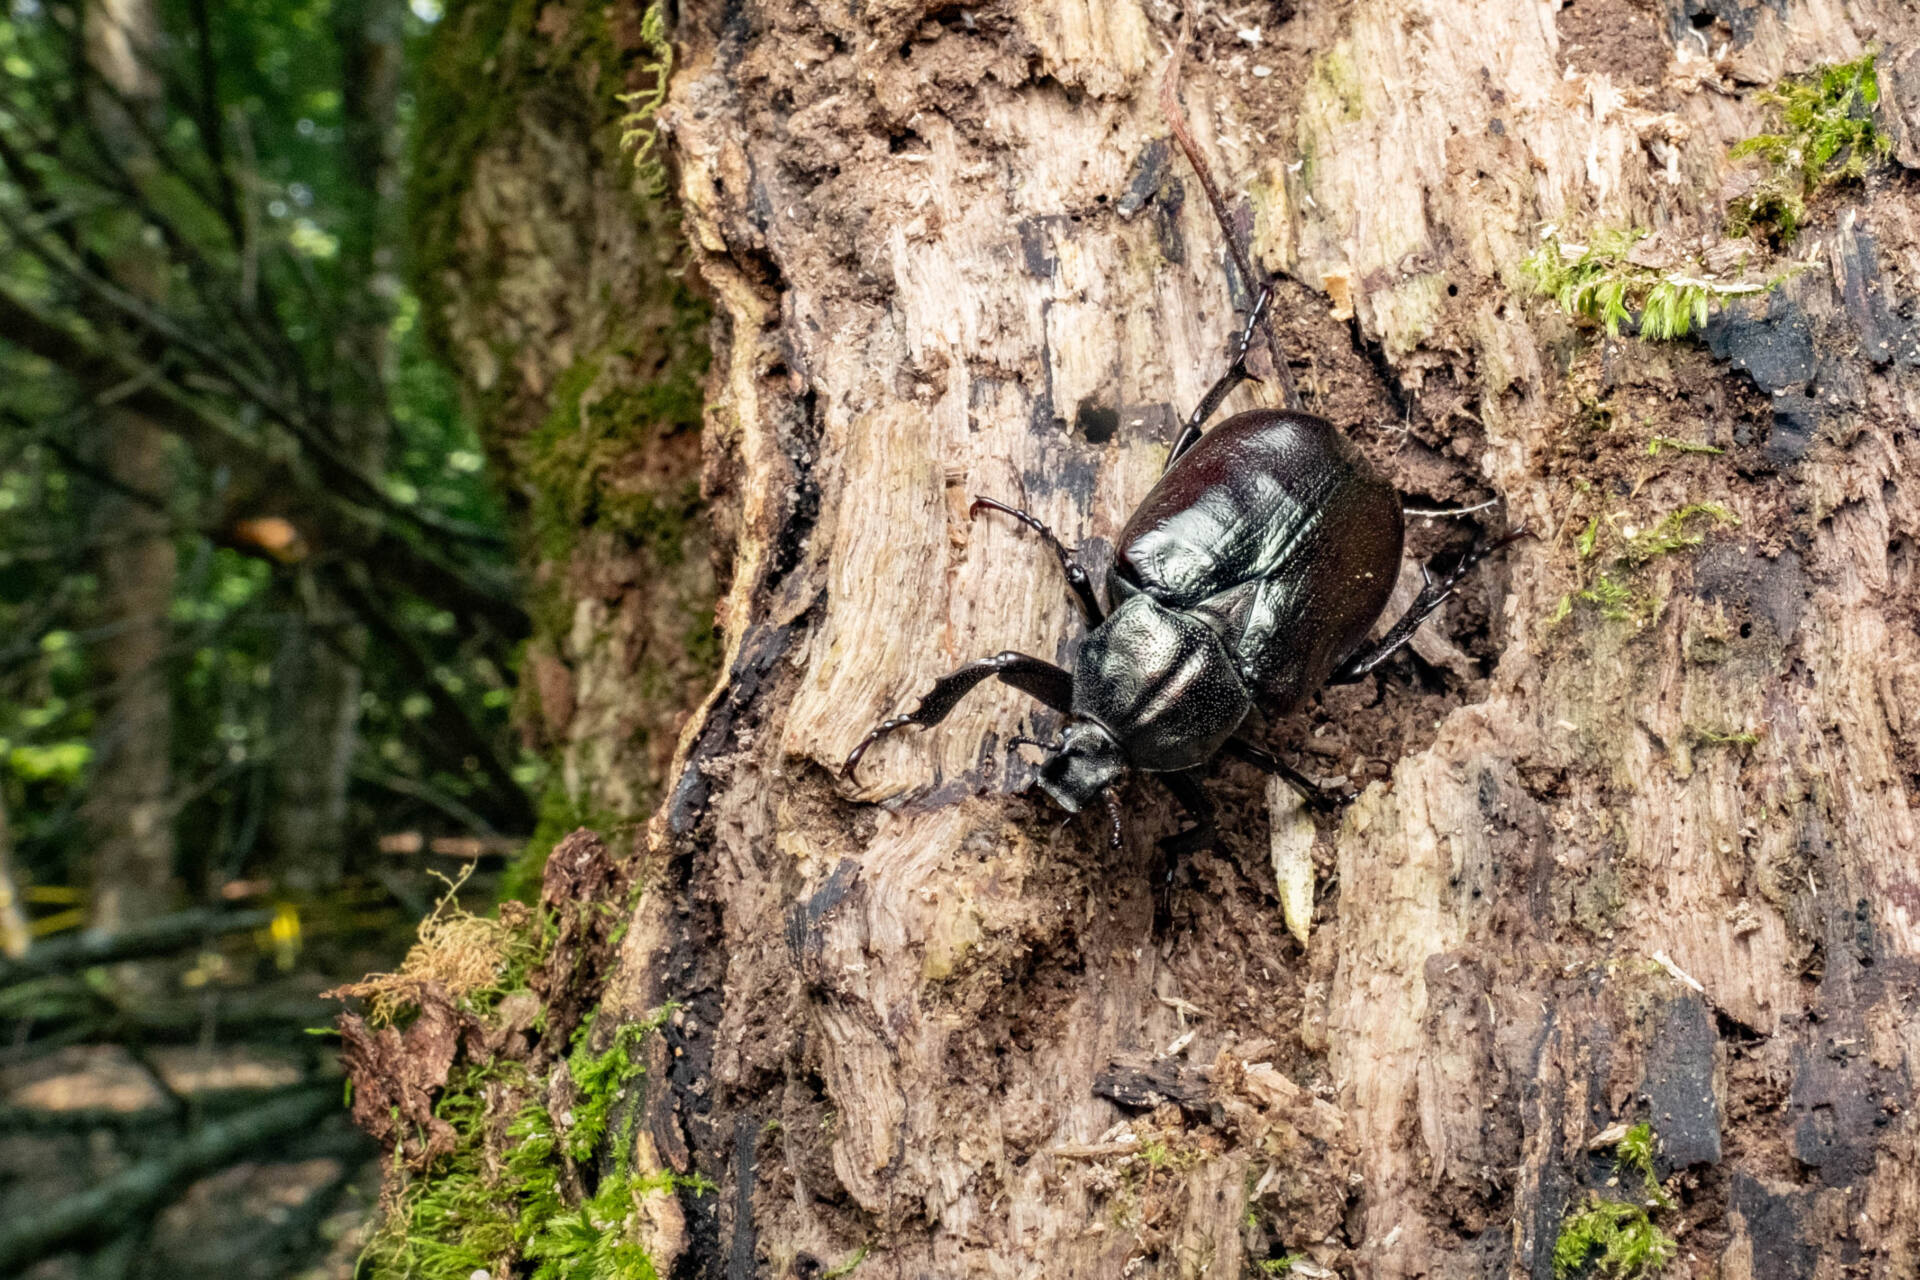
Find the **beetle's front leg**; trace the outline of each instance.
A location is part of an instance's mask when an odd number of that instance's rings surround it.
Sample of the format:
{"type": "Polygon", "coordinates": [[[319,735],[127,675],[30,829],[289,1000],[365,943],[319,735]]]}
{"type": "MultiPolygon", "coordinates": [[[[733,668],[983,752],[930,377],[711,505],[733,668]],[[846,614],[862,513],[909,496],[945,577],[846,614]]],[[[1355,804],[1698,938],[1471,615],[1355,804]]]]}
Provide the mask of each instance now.
{"type": "Polygon", "coordinates": [[[1004,651],[992,657],[976,660],[940,678],[911,712],[885,720],[857,744],[842,767],[842,777],[851,777],[862,756],[873,743],[892,731],[912,724],[927,727],[940,723],[966,694],[990,676],[1021,690],[1062,714],[1071,709],[1072,677],[1069,672],[1049,662],[1013,651],[1004,651]]]}
{"type": "Polygon", "coordinates": [[[1530,531],[1523,525],[1491,543],[1470,550],[1446,577],[1436,582],[1423,566],[1424,585],[1407,610],[1378,643],[1346,659],[1327,680],[1328,686],[1355,683],[1370,673],[1410,641],[1421,624],[1449,598],[1458,585],[1473,568],[1492,553],[1527,535],[1530,531]]]}
{"type": "Polygon", "coordinates": [[[1165,773],[1157,775],[1193,820],[1195,825],[1160,840],[1160,847],[1171,856],[1182,856],[1213,845],[1218,835],[1214,822],[1214,806],[1205,792],[1198,769],[1176,773],[1165,773]]]}
{"type": "Polygon", "coordinates": [[[976,497],[969,508],[969,519],[975,518],[982,509],[998,511],[1013,517],[1041,536],[1058,557],[1070,588],[1077,598],[1089,628],[1098,627],[1105,618],[1089,575],[1055,534],[1042,522],[1024,510],[1014,508],[990,498],[976,497]]]}
{"type": "Polygon", "coordinates": [[[1156,938],[1164,937],[1170,930],[1173,916],[1172,903],[1175,876],[1185,855],[1213,845],[1217,837],[1213,806],[1204,789],[1201,770],[1157,774],[1196,825],[1160,839],[1150,863],[1149,879],[1154,903],[1153,932],[1156,938]]]}

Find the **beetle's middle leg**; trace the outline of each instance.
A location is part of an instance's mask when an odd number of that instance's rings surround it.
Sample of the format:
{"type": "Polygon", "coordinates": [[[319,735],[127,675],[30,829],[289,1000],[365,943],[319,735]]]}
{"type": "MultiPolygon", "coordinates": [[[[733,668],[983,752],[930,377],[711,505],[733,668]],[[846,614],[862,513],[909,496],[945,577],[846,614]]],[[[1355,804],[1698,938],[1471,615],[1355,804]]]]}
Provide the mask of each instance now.
{"type": "Polygon", "coordinates": [[[1405,613],[1376,644],[1349,657],[1327,680],[1328,686],[1355,683],[1371,672],[1409,642],[1422,623],[1445,602],[1469,572],[1479,563],[1494,552],[1527,534],[1527,528],[1523,525],[1490,544],[1470,550],[1444,579],[1435,581],[1426,568],[1422,569],[1424,585],[1405,613]]]}
{"type": "Polygon", "coordinates": [[[969,509],[969,519],[975,518],[982,509],[994,510],[1010,515],[1041,536],[1058,558],[1070,588],[1076,596],[1089,628],[1097,627],[1104,621],[1104,612],[1099,602],[1089,575],[1055,534],[1041,521],[1024,510],[1014,508],[991,498],[975,497],[969,509]]]}
{"type": "Polygon", "coordinates": [[[1309,806],[1321,812],[1331,812],[1354,797],[1352,793],[1342,794],[1333,792],[1317,784],[1273,754],[1238,738],[1230,738],[1222,748],[1222,754],[1249,764],[1265,773],[1283,778],[1300,794],[1309,806]]]}
{"type": "Polygon", "coordinates": [[[883,721],[855,746],[842,767],[842,777],[851,777],[862,756],[873,743],[892,731],[911,725],[929,727],[940,723],[967,693],[990,677],[997,677],[1003,682],[1030,695],[1061,714],[1071,710],[1072,674],[1049,662],[1013,651],[1005,651],[988,658],[976,660],[940,678],[912,711],[883,721]]]}
{"type": "Polygon", "coordinates": [[[1170,469],[1179,458],[1199,440],[1205,424],[1229,395],[1243,382],[1253,378],[1246,368],[1246,361],[1255,331],[1271,303],[1272,289],[1270,285],[1262,289],[1244,326],[1234,341],[1227,370],[1208,391],[1188,419],[1174,442],[1163,470],[1170,469]]]}

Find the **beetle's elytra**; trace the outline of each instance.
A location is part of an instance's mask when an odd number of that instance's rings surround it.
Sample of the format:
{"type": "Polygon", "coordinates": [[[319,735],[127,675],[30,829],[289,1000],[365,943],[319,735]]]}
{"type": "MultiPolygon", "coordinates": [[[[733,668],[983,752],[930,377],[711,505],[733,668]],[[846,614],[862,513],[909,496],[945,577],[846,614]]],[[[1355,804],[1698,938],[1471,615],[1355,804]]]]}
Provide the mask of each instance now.
{"type": "Polygon", "coordinates": [[[1045,749],[1039,784],[1061,806],[1076,813],[1099,796],[1115,811],[1114,840],[1120,840],[1113,786],[1128,769],[1159,775],[1197,824],[1168,843],[1184,850],[1212,840],[1211,810],[1197,771],[1223,753],[1287,778],[1316,803],[1327,799],[1311,782],[1239,735],[1255,708],[1268,717],[1287,714],[1320,686],[1357,681],[1407,642],[1485,551],[1469,556],[1443,581],[1429,580],[1407,612],[1375,645],[1365,643],[1392,591],[1401,562],[1403,530],[1400,496],[1330,422],[1304,413],[1264,410],[1239,414],[1202,436],[1206,420],[1246,374],[1246,351],[1269,298],[1264,292],[1234,346],[1229,371],[1206,395],[1174,443],[1166,469],[1119,536],[1103,608],[1083,567],[1038,519],[988,498],[972,506],[1013,515],[1043,537],[1058,556],[1090,626],[1071,672],[1032,656],[1007,651],[969,664],[939,679],[914,710],[883,722],[852,750],[842,771],[849,776],[873,741],[905,725],[937,725],[969,690],[993,675],[1066,716],[1058,741],[1013,740],[1045,749]]]}

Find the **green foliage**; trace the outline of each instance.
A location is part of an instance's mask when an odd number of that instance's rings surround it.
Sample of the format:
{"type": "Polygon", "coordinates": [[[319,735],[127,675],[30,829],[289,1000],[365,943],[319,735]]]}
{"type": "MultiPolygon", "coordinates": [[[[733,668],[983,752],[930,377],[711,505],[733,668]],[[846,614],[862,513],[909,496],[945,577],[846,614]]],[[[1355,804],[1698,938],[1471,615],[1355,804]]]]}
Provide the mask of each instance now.
{"type": "Polygon", "coordinates": [[[1614,1201],[1590,1192],[1587,1207],[1565,1219],[1553,1251],[1554,1272],[1558,1280],[1569,1280],[1592,1264],[1594,1274],[1616,1280],[1635,1280],[1656,1275],[1677,1252],[1676,1242],[1653,1221],[1651,1210],[1671,1209],[1672,1203],[1657,1179],[1654,1166],[1655,1136],[1649,1124],[1632,1125],[1615,1146],[1616,1165],[1622,1175],[1636,1175],[1641,1183],[1641,1199],[1637,1202],[1614,1201]]]}
{"type": "Polygon", "coordinates": [[[1703,742],[1714,745],[1729,745],[1749,747],[1757,745],[1760,740],[1758,733],[1748,730],[1737,730],[1723,731],[1701,728],[1695,728],[1694,733],[1703,742]]]}
{"type": "Polygon", "coordinates": [[[1631,621],[1641,616],[1645,610],[1646,601],[1637,595],[1624,583],[1603,572],[1578,594],[1579,599],[1595,605],[1603,617],[1613,621],[1631,621]]]}
{"type": "MultiPolygon", "coordinates": [[[[0,7],[0,212],[0,293],[30,304],[52,323],[129,352],[160,353],[151,374],[125,390],[155,386],[232,426],[231,449],[176,432],[154,485],[160,536],[172,542],[177,566],[161,657],[171,702],[171,816],[182,837],[181,879],[198,886],[272,869],[276,763],[310,747],[292,726],[290,690],[319,646],[345,646],[356,658],[360,707],[342,846],[371,851],[377,834],[426,825],[521,827],[525,805],[477,764],[476,741],[512,766],[518,750],[507,728],[514,679],[507,639],[467,615],[422,599],[383,562],[350,563],[345,545],[266,555],[242,526],[284,510],[300,519],[344,490],[316,469],[321,456],[345,459],[360,480],[351,520],[425,552],[446,584],[470,571],[496,582],[511,570],[502,506],[451,375],[426,348],[423,304],[394,281],[389,261],[409,238],[392,194],[370,171],[369,153],[399,140],[414,96],[397,94],[393,116],[377,115],[349,81],[369,10],[345,0],[240,0],[202,7],[161,0],[153,57],[159,96],[143,128],[129,131],[76,104],[95,100],[69,5],[0,7]],[[122,264],[150,285],[151,301],[123,312],[101,303],[99,264],[122,264]],[[329,589],[329,574],[352,576],[367,592],[360,614],[329,589]],[[431,713],[438,704],[474,729],[468,741],[452,741],[431,713]],[[400,641],[365,639],[362,614],[376,615],[400,641]],[[356,344],[384,336],[382,359],[356,344]]],[[[84,372],[31,353],[0,332],[0,756],[0,791],[24,879],[41,885],[79,882],[93,853],[83,825],[99,709],[112,698],[100,650],[115,633],[98,570],[104,552],[126,540],[119,495],[100,468],[113,428],[84,372]]],[[[415,33],[425,29],[402,4],[392,11],[415,33]]]]}
{"type": "Polygon", "coordinates": [[[1654,342],[1681,338],[1706,325],[1714,307],[1736,297],[1764,292],[1772,285],[1719,281],[1706,275],[1701,267],[1687,273],[1662,271],[1630,262],[1633,246],[1647,234],[1641,229],[1593,229],[1585,244],[1567,244],[1550,228],[1541,245],[1520,264],[1520,271],[1539,293],[1551,297],[1565,313],[1600,324],[1610,336],[1618,336],[1625,325],[1634,325],[1637,336],[1654,342]]]}
{"type": "Polygon", "coordinates": [[[1783,246],[1793,240],[1807,215],[1807,201],[1827,186],[1860,179],[1891,152],[1892,142],[1875,124],[1874,111],[1880,99],[1875,54],[1871,52],[1852,62],[1823,66],[1804,76],[1789,78],[1765,97],[1777,110],[1779,130],[1750,137],[1731,148],[1732,158],[1757,157],[1765,163],[1767,172],[1753,192],[1734,202],[1729,211],[1729,233],[1739,236],[1759,230],[1783,246]]]}
{"type": "Polygon", "coordinates": [[[569,1072],[581,1098],[571,1109],[574,1117],[563,1147],[573,1161],[586,1161],[599,1148],[615,1105],[623,1099],[627,1087],[644,1072],[636,1056],[646,1035],[657,1029],[671,1012],[671,1005],[651,1020],[620,1026],[611,1045],[598,1055],[587,1050],[594,1022],[590,1017],[575,1034],[573,1051],[568,1058],[569,1072]]]}
{"type": "Polygon", "coordinates": [[[1638,1172],[1650,1194],[1660,1194],[1654,1165],[1655,1151],[1655,1136],[1649,1123],[1641,1122],[1631,1127],[1616,1146],[1616,1159],[1623,1172],[1638,1172]]]}
{"type": "Polygon", "coordinates": [[[1296,1263],[1308,1260],[1306,1255],[1289,1252],[1281,1257],[1257,1261],[1256,1265],[1262,1274],[1273,1276],[1283,1276],[1291,1274],[1296,1263]]]}

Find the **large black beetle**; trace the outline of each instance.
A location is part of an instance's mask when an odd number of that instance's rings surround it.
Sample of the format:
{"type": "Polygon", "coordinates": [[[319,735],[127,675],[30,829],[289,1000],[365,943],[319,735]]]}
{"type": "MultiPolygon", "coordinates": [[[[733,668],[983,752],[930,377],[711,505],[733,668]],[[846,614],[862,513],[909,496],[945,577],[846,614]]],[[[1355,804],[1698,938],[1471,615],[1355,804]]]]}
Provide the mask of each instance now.
{"type": "Polygon", "coordinates": [[[1235,342],[1228,372],[1207,394],[1176,439],[1163,475],[1123,528],[1106,582],[1110,612],[1103,610],[1088,575],[1050,530],[1029,514],[990,499],[975,499],[971,515],[986,509],[1010,514],[1038,533],[1057,554],[1090,626],[1072,671],[1011,650],[973,662],[939,679],[914,710],[880,724],[850,752],[842,771],[849,777],[872,742],[905,725],[937,725],[973,687],[994,675],[1067,716],[1058,742],[1014,741],[1046,750],[1039,786],[1071,813],[1104,796],[1114,816],[1114,841],[1120,840],[1113,786],[1128,769],[1159,774],[1196,822],[1168,844],[1177,851],[1197,847],[1212,838],[1211,809],[1197,778],[1199,768],[1221,753],[1285,777],[1318,805],[1330,801],[1313,783],[1240,735],[1255,707],[1266,716],[1284,716],[1322,685],[1356,682],[1402,646],[1490,547],[1468,556],[1441,582],[1430,577],[1404,616],[1375,644],[1365,644],[1394,587],[1402,557],[1403,527],[1400,496],[1330,422],[1301,412],[1262,410],[1238,414],[1202,436],[1203,424],[1247,374],[1246,351],[1270,297],[1264,292],[1235,342]]]}

